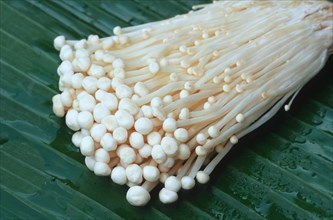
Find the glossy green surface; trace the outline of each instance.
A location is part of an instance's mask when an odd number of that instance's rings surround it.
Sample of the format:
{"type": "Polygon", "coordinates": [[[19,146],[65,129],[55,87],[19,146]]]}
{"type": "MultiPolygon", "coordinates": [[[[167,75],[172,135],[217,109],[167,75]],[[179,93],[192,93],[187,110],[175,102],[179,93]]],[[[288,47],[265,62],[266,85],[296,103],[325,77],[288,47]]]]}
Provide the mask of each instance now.
{"type": "Polygon", "coordinates": [[[65,127],[64,118],[57,118],[52,114],[51,99],[57,92],[58,77],[55,71],[60,62],[57,51],[53,48],[53,38],[61,34],[69,38],[81,39],[92,33],[102,36],[110,35],[115,25],[128,26],[166,18],[188,11],[192,5],[208,1],[196,0],[169,0],[67,1],[63,0],[51,1],[42,0],[38,1],[7,0],[0,1],[1,13],[1,98],[0,114],[1,122],[0,147],[0,219],[192,219],[333,219],[333,213],[333,145],[333,98],[332,57],[329,61],[324,70],[305,87],[297,98],[290,112],[281,111],[267,124],[242,140],[232,151],[213,173],[210,184],[198,185],[189,192],[182,191],[178,202],[171,205],[163,205],[158,200],[158,190],[153,191],[152,200],[145,208],[131,207],[125,200],[126,188],[112,183],[110,179],[95,176],[87,169],[79,152],[71,143],[71,131],[65,127]]]}

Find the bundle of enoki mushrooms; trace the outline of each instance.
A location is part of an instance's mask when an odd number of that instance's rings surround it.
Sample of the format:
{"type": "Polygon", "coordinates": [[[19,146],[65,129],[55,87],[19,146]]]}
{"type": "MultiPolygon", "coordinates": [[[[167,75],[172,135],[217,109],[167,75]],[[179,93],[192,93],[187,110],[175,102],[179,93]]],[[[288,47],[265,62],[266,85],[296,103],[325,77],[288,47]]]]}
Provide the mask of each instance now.
{"type": "Polygon", "coordinates": [[[149,192],[161,182],[165,185],[158,195],[162,203],[172,203],[178,199],[178,191],[182,188],[186,190],[193,188],[196,180],[200,183],[208,183],[210,174],[227,153],[238,140],[267,121],[284,105],[285,110],[289,109],[292,101],[301,88],[321,70],[332,50],[332,38],[333,16],[332,3],[318,0],[312,1],[247,1],[219,1],[209,4],[196,6],[187,14],[160,21],[125,28],[114,27],[114,36],[103,38],[93,35],[78,41],[66,40],[64,36],[58,36],[54,41],[55,48],[59,50],[62,62],[58,69],[60,94],[53,96],[53,112],[60,117],[66,116],[66,125],[75,132],[72,138],[73,144],[78,147],[84,156],[87,167],[97,175],[110,176],[113,182],[130,186],[126,196],[129,203],[136,206],[145,205],[150,199],[149,192]]]}

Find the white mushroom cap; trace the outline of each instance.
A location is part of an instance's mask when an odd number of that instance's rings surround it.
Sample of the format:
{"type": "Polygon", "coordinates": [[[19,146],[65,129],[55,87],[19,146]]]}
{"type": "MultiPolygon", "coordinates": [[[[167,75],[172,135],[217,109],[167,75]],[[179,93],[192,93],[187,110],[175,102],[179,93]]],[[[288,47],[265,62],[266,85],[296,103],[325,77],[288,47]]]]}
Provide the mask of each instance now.
{"type": "Polygon", "coordinates": [[[137,94],[142,97],[148,94],[149,92],[149,91],[145,85],[145,84],[141,82],[137,82],[134,87],[134,92],[137,94]]]}
{"type": "Polygon", "coordinates": [[[239,113],[241,114],[237,114],[236,119],[236,121],[240,123],[244,121],[244,119],[245,119],[243,114],[239,113]]]}
{"type": "Polygon", "coordinates": [[[208,102],[211,103],[215,103],[217,101],[215,96],[212,96],[208,98],[208,102]]]}
{"type": "Polygon", "coordinates": [[[164,108],[158,107],[152,107],[153,116],[154,116],[160,120],[163,121],[166,119],[166,114],[164,110],[162,109],[164,108]]]}
{"type": "Polygon", "coordinates": [[[94,146],[94,141],[91,136],[86,136],[83,138],[82,139],[80,147],[81,154],[85,156],[92,156],[94,152],[95,147],[94,146]]]}
{"type": "Polygon", "coordinates": [[[152,158],[158,163],[163,163],[167,158],[167,157],[161,146],[162,145],[154,145],[152,149],[151,154],[152,158]]]}
{"type": "Polygon", "coordinates": [[[126,129],[122,127],[120,127],[116,128],[113,132],[113,137],[117,142],[118,143],[124,143],[126,142],[128,137],[128,133],[126,129]]]}
{"type": "Polygon", "coordinates": [[[198,133],[196,137],[196,139],[197,143],[202,145],[206,143],[207,139],[207,137],[202,133],[198,133]]]}
{"type": "Polygon", "coordinates": [[[156,74],[160,69],[160,67],[158,63],[156,62],[151,62],[148,66],[149,71],[153,74],[156,74]]]}
{"type": "Polygon", "coordinates": [[[61,89],[61,91],[64,91],[64,89],[69,88],[73,85],[71,85],[71,81],[73,74],[74,73],[67,73],[69,72],[65,73],[64,75],[60,76],[59,85],[59,86],[61,89]]]}
{"type": "Polygon", "coordinates": [[[237,144],[238,143],[238,139],[237,136],[233,135],[232,137],[231,135],[230,142],[233,144],[237,144]]]}
{"type": "Polygon", "coordinates": [[[75,53],[75,57],[78,58],[84,57],[88,57],[90,56],[90,52],[87,50],[83,48],[80,48],[76,50],[75,53]]]}
{"type": "Polygon", "coordinates": [[[65,89],[61,94],[60,96],[62,104],[64,104],[62,105],[66,107],[70,107],[72,106],[72,102],[73,102],[72,96],[69,90],[67,89],[65,89]]]}
{"type": "Polygon", "coordinates": [[[217,126],[210,126],[208,129],[208,134],[213,138],[215,138],[219,136],[220,134],[219,130],[215,127],[217,126]]]}
{"type": "Polygon", "coordinates": [[[79,107],[81,111],[87,111],[92,112],[96,104],[96,101],[94,97],[86,93],[85,95],[84,93],[84,95],[80,97],[80,96],[77,97],[79,102],[79,107]]]}
{"type": "Polygon", "coordinates": [[[163,102],[161,98],[159,97],[155,97],[153,98],[152,98],[151,102],[151,106],[154,107],[163,107],[163,102]]]}
{"type": "Polygon", "coordinates": [[[91,137],[95,140],[93,141],[100,142],[102,138],[106,132],[107,131],[105,126],[103,124],[99,124],[95,123],[90,130],[91,137]]]}
{"type": "Polygon", "coordinates": [[[152,145],[153,146],[159,144],[160,144],[161,140],[161,136],[159,132],[150,132],[152,133],[148,134],[147,139],[148,144],[152,145]]]}
{"type": "Polygon", "coordinates": [[[132,115],[131,114],[124,110],[118,110],[115,114],[116,120],[117,118],[118,125],[126,129],[130,129],[134,124],[134,119],[132,115]]]}
{"type": "Polygon", "coordinates": [[[93,115],[96,122],[101,123],[102,119],[107,116],[110,115],[110,112],[108,108],[102,103],[98,103],[95,107],[93,111],[93,115]]]}
{"type": "Polygon", "coordinates": [[[122,30],[123,29],[119,26],[115,26],[117,27],[114,27],[113,31],[114,35],[119,35],[123,33],[122,30]]]}
{"type": "Polygon", "coordinates": [[[97,35],[89,35],[88,38],[88,42],[93,45],[97,45],[99,42],[99,36],[97,35]]]}
{"type": "Polygon", "coordinates": [[[192,189],[195,185],[195,181],[192,177],[188,176],[183,176],[181,180],[182,188],[186,190],[192,189]]]}
{"type": "MultiPolygon", "coordinates": [[[[131,98],[132,101],[136,101],[140,99],[140,98],[137,94],[133,94],[133,96],[131,98]]],[[[141,109],[140,110],[141,112],[141,109]]],[[[142,114],[143,114],[143,113],[142,112],[142,114]]]]}
{"type": "Polygon", "coordinates": [[[118,42],[120,45],[124,45],[128,43],[129,41],[129,37],[127,35],[123,34],[122,35],[116,36],[114,37],[118,38],[117,44],[118,42]]]}
{"type": "Polygon", "coordinates": [[[139,108],[135,103],[134,101],[129,98],[122,98],[119,102],[119,104],[118,109],[125,110],[131,114],[131,115],[135,115],[139,112],[139,108]]]}
{"type": "Polygon", "coordinates": [[[105,117],[101,120],[101,123],[105,126],[108,131],[113,131],[117,128],[119,127],[118,121],[117,120],[115,116],[113,115],[109,115],[105,117]]]}
{"type": "Polygon", "coordinates": [[[179,95],[181,99],[189,96],[190,95],[188,90],[181,90],[181,93],[180,91],[179,95]]]}
{"type": "Polygon", "coordinates": [[[65,110],[63,105],[61,101],[61,97],[60,94],[54,95],[52,99],[53,105],[52,109],[55,115],[59,117],[63,117],[65,114],[65,110]]]}
{"type": "Polygon", "coordinates": [[[124,64],[123,60],[118,58],[116,58],[112,63],[112,64],[115,69],[118,68],[124,68],[125,65],[124,64]]]}
{"type": "Polygon", "coordinates": [[[166,179],[165,184],[165,188],[174,192],[178,192],[181,188],[182,186],[181,181],[178,180],[177,177],[173,176],[170,176],[166,179]]]}
{"type": "Polygon", "coordinates": [[[142,146],[143,148],[144,143],[144,139],[143,135],[137,132],[133,132],[130,136],[129,140],[130,144],[133,148],[140,149],[142,146]]]}
{"type": "Polygon", "coordinates": [[[79,132],[75,132],[72,137],[72,143],[75,145],[73,146],[80,147],[82,139],[84,139],[82,138],[86,136],[81,133],[83,132],[77,131],[79,132]]]}
{"type": "Polygon", "coordinates": [[[178,76],[177,73],[172,73],[169,75],[170,81],[174,81],[173,82],[178,80],[178,76]]]}
{"type": "Polygon", "coordinates": [[[178,158],[182,160],[185,160],[189,158],[191,154],[191,151],[188,145],[186,144],[181,144],[180,143],[179,148],[178,158]]]}
{"type": "Polygon", "coordinates": [[[154,182],[158,180],[160,176],[160,172],[158,168],[154,166],[146,165],[148,166],[144,166],[143,171],[143,176],[147,181],[154,182]]]}
{"type": "Polygon", "coordinates": [[[141,118],[140,118],[135,122],[134,127],[136,131],[144,135],[149,134],[153,129],[153,124],[151,120],[147,118],[143,117],[141,118]]]}
{"type": "Polygon", "coordinates": [[[167,58],[162,58],[159,63],[160,63],[161,66],[164,67],[168,65],[168,63],[169,63],[167,58]]]}
{"type": "Polygon", "coordinates": [[[105,133],[107,134],[104,134],[100,142],[101,146],[107,151],[112,151],[116,150],[117,146],[117,142],[116,141],[110,133],[105,133]]]}
{"type": "Polygon", "coordinates": [[[142,175],[143,174],[142,170],[140,166],[136,164],[131,164],[126,167],[126,174],[128,181],[129,181],[136,184],[140,184],[143,180],[142,175]]]}
{"type": "Polygon", "coordinates": [[[114,168],[113,167],[111,174],[111,178],[114,183],[121,185],[123,185],[127,183],[127,178],[125,168],[121,167],[122,166],[118,166],[114,168]]]}
{"type": "Polygon", "coordinates": [[[77,118],[79,126],[83,129],[90,129],[92,127],[93,123],[93,115],[88,111],[82,111],[78,114],[78,118],[77,118]]]}
{"type": "Polygon", "coordinates": [[[182,108],[179,114],[179,119],[184,120],[189,118],[190,112],[189,114],[189,109],[187,108],[182,108]]]}
{"type": "Polygon", "coordinates": [[[178,198],[178,194],[176,192],[169,190],[165,188],[163,188],[159,193],[159,198],[162,203],[166,204],[175,202],[178,198]]]}
{"type": "Polygon", "coordinates": [[[65,37],[61,35],[62,36],[57,36],[54,40],[54,45],[55,49],[59,50],[65,45],[66,41],[65,37]]]}
{"type": "Polygon", "coordinates": [[[100,148],[96,150],[95,153],[94,157],[97,162],[100,162],[109,163],[110,159],[110,157],[108,151],[104,150],[106,149],[100,148]]]}
{"type": "Polygon", "coordinates": [[[74,89],[80,89],[82,86],[82,82],[84,78],[84,75],[81,73],[76,73],[72,76],[71,81],[72,81],[71,83],[74,89]]]}
{"type": "MultiPolygon", "coordinates": [[[[112,38],[106,38],[108,39],[104,39],[102,43],[102,46],[104,50],[110,49],[114,44],[114,42],[112,38]]],[[[105,62],[104,58],[103,61],[105,62]]]]}
{"type": "Polygon", "coordinates": [[[104,95],[109,94],[107,92],[101,89],[99,89],[95,92],[95,96],[96,100],[100,101],[101,102],[102,102],[104,95]]]}
{"type": "Polygon", "coordinates": [[[204,107],[204,109],[208,109],[213,105],[209,102],[205,102],[204,107]]]}
{"type": "Polygon", "coordinates": [[[117,86],[116,90],[116,94],[119,99],[126,98],[130,98],[133,94],[133,92],[131,88],[126,85],[122,84],[118,86],[117,86]]]}
{"type": "Polygon", "coordinates": [[[133,163],[136,159],[136,154],[134,150],[132,148],[125,144],[123,144],[117,149],[117,153],[121,161],[127,164],[129,164],[133,163]]]}
{"type": "Polygon", "coordinates": [[[152,118],[153,116],[153,111],[151,107],[147,105],[143,105],[141,108],[143,115],[147,118],[152,118]]]}
{"type": "Polygon", "coordinates": [[[210,179],[209,175],[203,171],[198,171],[197,175],[196,173],[196,178],[199,183],[203,184],[207,183],[210,179]]]}
{"type": "Polygon", "coordinates": [[[189,90],[190,91],[194,89],[194,86],[192,82],[188,81],[184,84],[184,89],[189,90]]]}
{"type": "Polygon", "coordinates": [[[76,110],[72,109],[68,111],[66,115],[66,125],[72,130],[76,131],[80,129],[80,127],[78,123],[78,112],[76,110]]]}
{"type": "Polygon", "coordinates": [[[119,85],[125,84],[124,83],[124,79],[122,78],[117,77],[113,77],[112,79],[111,86],[115,91],[116,89],[119,85]]]}
{"type": "Polygon", "coordinates": [[[167,132],[173,132],[175,131],[177,127],[177,123],[175,119],[173,118],[166,118],[168,119],[164,120],[163,125],[163,130],[167,132]]]}
{"type": "Polygon", "coordinates": [[[140,186],[133,186],[132,187],[131,186],[127,192],[126,197],[126,198],[129,203],[134,206],[142,206],[146,205],[149,201],[151,197],[150,196],[149,192],[147,190],[140,186]]]}
{"type": "Polygon", "coordinates": [[[98,90],[95,95],[96,95],[96,99],[100,101],[102,103],[111,111],[116,110],[118,107],[118,101],[117,97],[113,94],[112,93],[108,93],[102,90],[98,90]]]}
{"type": "Polygon", "coordinates": [[[186,129],[182,128],[178,128],[174,131],[174,135],[177,140],[182,142],[186,142],[188,140],[189,136],[188,131],[186,129]]]}
{"type": "Polygon", "coordinates": [[[163,102],[166,104],[169,104],[173,102],[173,97],[171,95],[167,95],[163,98],[163,102]]]}
{"type": "Polygon", "coordinates": [[[97,61],[101,61],[102,60],[104,55],[104,51],[102,50],[96,50],[94,54],[94,56],[97,61]]]}
{"type": "Polygon", "coordinates": [[[124,69],[122,68],[115,68],[113,71],[113,77],[125,79],[126,77],[126,73],[124,69]]]}
{"type": "Polygon", "coordinates": [[[98,79],[97,83],[97,87],[102,90],[107,91],[111,88],[111,79],[110,79],[106,77],[102,77],[98,79]]]}
{"type": "Polygon", "coordinates": [[[197,146],[195,149],[195,153],[199,156],[203,156],[207,155],[207,153],[206,149],[202,146],[197,146]]]}
{"type": "Polygon", "coordinates": [[[81,57],[75,57],[77,58],[72,61],[73,65],[76,69],[78,71],[86,72],[89,68],[91,64],[91,61],[89,57],[84,55],[81,55],[81,57]]]}
{"type": "Polygon", "coordinates": [[[79,90],[75,93],[77,93],[76,99],[77,97],[78,100],[82,98],[87,95],[88,95],[90,94],[83,90],[79,90]]]}
{"type": "Polygon", "coordinates": [[[90,76],[88,76],[84,78],[82,82],[82,86],[85,90],[86,91],[91,94],[93,94],[97,89],[97,83],[98,79],[96,77],[90,76]]]}
{"type": "Polygon", "coordinates": [[[62,46],[60,50],[60,54],[59,56],[62,61],[68,60],[72,60],[74,56],[74,54],[72,49],[69,45],[66,45],[62,46]]]}
{"type": "Polygon", "coordinates": [[[110,175],[111,171],[111,169],[107,163],[101,162],[96,162],[94,166],[94,173],[99,176],[106,176],[110,175]]]}
{"type": "Polygon", "coordinates": [[[164,137],[161,142],[161,146],[163,150],[167,155],[172,157],[176,155],[178,151],[178,145],[175,139],[171,137],[164,137]]]}
{"type": "Polygon", "coordinates": [[[96,162],[94,158],[95,157],[90,156],[86,156],[88,157],[85,157],[85,163],[88,168],[90,171],[94,171],[94,167],[96,162]]]}
{"type": "Polygon", "coordinates": [[[153,146],[146,144],[145,143],[143,147],[139,149],[139,155],[140,153],[141,157],[145,158],[148,158],[150,155],[151,157],[152,147],[153,146]]]}

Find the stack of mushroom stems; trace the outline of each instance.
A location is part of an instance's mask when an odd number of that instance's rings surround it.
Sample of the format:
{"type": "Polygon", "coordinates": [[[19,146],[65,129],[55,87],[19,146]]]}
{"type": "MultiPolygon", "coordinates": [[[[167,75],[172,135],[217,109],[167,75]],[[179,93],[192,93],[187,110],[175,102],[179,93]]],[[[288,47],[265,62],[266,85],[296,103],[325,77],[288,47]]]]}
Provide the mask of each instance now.
{"type": "MultiPolygon", "coordinates": [[[[158,196],[163,203],[172,203],[178,199],[178,191],[182,188],[186,190],[195,187],[195,179],[200,183],[209,182],[209,176],[216,166],[239,139],[271,118],[292,95],[297,93],[323,66],[332,48],[332,4],[324,1],[218,1],[211,4],[197,6],[195,11],[169,19],[125,28],[115,27],[113,36],[101,38],[95,34],[78,41],[66,40],[64,36],[58,36],[54,41],[55,48],[59,50],[62,62],[58,69],[60,94],[53,96],[53,112],[60,117],[66,116],[66,125],[75,132],[72,137],[72,141],[85,157],[86,166],[98,176],[110,176],[114,183],[130,186],[126,197],[129,203],[136,206],[145,205],[150,199],[150,191],[162,181],[164,185],[158,196]]],[[[284,106],[287,111],[290,107],[290,103],[284,106]]]]}

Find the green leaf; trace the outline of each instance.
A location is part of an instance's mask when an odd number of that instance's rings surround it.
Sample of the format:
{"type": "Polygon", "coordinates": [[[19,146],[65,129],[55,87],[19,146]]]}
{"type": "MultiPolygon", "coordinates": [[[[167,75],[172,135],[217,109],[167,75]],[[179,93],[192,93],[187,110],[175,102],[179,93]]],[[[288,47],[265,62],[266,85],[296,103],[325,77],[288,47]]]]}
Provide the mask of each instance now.
{"type": "Polygon", "coordinates": [[[60,62],[58,54],[53,48],[53,38],[60,34],[77,39],[83,38],[90,34],[111,35],[114,25],[128,26],[166,18],[187,12],[193,4],[210,2],[205,0],[147,0],[77,1],[57,0],[51,1],[39,0],[0,0],[1,14],[1,97],[0,116],[1,120],[0,149],[0,219],[195,219],[333,219],[333,145],[333,95],[332,58],[328,60],[326,67],[305,87],[297,98],[290,112],[281,111],[267,124],[242,140],[216,169],[209,184],[196,186],[194,190],[187,192],[181,191],[179,201],[171,205],[163,205],[158,200],[158,189],[153,191],[152,200],[145,208],[131,207],[125,199],[126,187],[116,185],[108,178],[97,177],[85,167],[83,159],[78,150],[71,143],[71,131],[65,127],[64,118],[56,118],[52,112],[51,101],[52,96],[57,93],[58,77],[55,71],[60,62]]]}

